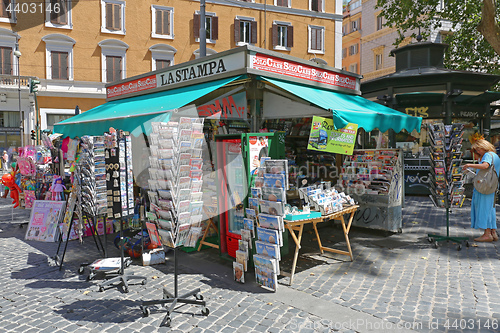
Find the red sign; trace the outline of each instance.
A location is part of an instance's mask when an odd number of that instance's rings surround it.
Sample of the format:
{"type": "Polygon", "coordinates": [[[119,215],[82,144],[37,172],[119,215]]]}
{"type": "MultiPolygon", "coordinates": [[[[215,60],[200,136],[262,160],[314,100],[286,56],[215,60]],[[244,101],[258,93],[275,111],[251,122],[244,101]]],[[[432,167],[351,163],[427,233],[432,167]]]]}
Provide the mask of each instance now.
{"type": "Polygon", "coordinates": [[[111,86],[107,88],[107,98],[114,97],[145,90],[155,88],[157,87],[156,75],[152,75],[147,77],[146,77],[127,82],[111,86]]]}
{"type": "Polygon", "coordinates": [[[199,117],[209,117],[215,115],[219,118],[224,119],[247,119],[247,109],[246,105],[247,103],[246,96],[246,92],[241,92],[232,95],[216,99],[211,101],[206,104],[197,107],[199,117]],[[217,115],[219,113],[221,115],[217,115]]]}
{"type": "Polygon", "coordinates": [[[251,55],[250,68],[284,75],[308,80],[344,88],[356,90],[356,78],[351,76],[337,73],[332,71],[322,70],[322,69],[269,56],[262,54],[251,55]]]}

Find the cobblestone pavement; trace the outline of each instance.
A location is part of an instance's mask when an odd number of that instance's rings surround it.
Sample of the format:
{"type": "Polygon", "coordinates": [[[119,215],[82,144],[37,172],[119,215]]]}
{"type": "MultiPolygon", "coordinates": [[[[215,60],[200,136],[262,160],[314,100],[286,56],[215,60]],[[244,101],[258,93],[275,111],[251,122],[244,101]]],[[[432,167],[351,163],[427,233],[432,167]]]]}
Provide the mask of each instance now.
{"type": "MultiPolygon", "coordinates": [[[[58,269],[51,258],[56,252],[58,244],[24,241],[25,228],[13,223],[9,200],[0,198],[0,263],[4,273],[0,275],[0,332],[292,332],[411,332],[448,331],[497,332],[500,319],[499,277],[500,271],[498,247],[500,243],[474,243],[458,252],[456,245],[443,243],[435,250],[427,240],[427,233],[446,234],[445,210],[433,207],[427,198],[407,197],[403,215],[403,233],[391,235],[367,229],[353,228],[350,237],[354,255],[354,262],[347,261],[345,256],[330,254],[320,256],[311,230],[306,231],[293,286],[287,286],[288,278],[281,278],[277,293],[271,293],[256,286],[251,272],[246,274],[247,283],[242,285],[232,281],[231,262],[221,259],[217,250],[209,249],[193,253],[179,252],[179,294],[200,287],[211,314],[202,317],[199,306],[181,305],[172,314],[172,327],[159,327],[165,313],[162,307],[152,307],[150,316],[144,318],[139,307],[142,300],[161,299],[163,287],[174,292],[172,252],[167,253],[167,264],[142,267],[135,261],[126,271],[147,277],[147,285],[131,285],[127,294],[119,287],[111,287],[99,293],[97,285],[104,277],[98,276],[90,282],[77,273],[80,264],[100,257],[92,238],[85,238],[83,245],[76,241],[69,242],[63,270],[58,269]]],[[[465,207],[450,213],[450,235],[476,237],[482,232],[470,229],[469,207],[465,207]]],[[[320,229],[323,245],[341,248],[346,244],[337,225],[326,223],[320,229]]],[[[28,221],[29,211],[16,209],[14,222],[28,221]]],[[[120,256],[108,237],[109,256],[120,256]]],[[[290,270],[290,255],[281,262],[283,270],[290,270]]]]}

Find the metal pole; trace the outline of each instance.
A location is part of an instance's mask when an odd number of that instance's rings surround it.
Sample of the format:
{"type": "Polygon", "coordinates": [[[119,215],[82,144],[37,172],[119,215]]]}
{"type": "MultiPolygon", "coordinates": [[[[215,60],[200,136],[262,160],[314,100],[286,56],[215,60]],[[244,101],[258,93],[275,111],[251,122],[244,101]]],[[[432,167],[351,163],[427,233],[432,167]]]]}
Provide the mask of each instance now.
{"type": "Polygon", "coordinates": [[[206,55],[206,28],[205,7],[205,0],[200,0],[200,52],[200,58],[205,57],[206,55]]]}
{"type": "Polygon", "coordinates": [[[18,103],[19,103],[18,107],[20,118],[20,122],[21,142],[21,146],[24,146],[24,129],[23,122],[24,124],[24,119],[21,107],[21,95],[20,74],[20,58],[21,54],[19,50],[19,45],[16,41],[15,47],[16,45],[16,50],[14,53],[17,59],[17,66],[18,86],[18,103]]]}

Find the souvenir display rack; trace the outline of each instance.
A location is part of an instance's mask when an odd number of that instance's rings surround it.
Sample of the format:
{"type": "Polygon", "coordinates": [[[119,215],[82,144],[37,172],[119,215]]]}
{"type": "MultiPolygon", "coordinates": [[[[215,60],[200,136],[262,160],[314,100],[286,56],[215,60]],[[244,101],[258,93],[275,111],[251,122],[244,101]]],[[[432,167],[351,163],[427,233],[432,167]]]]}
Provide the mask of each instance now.
{"type": "Polygon", "coordinates": [[[439,241],[449,241],[458,244],[457,250],[461,250],[463,241],[469,247],[468,237],[451,237],[449,231],[449,215],[451,207],[460,208],[465,198],[464,189],[463,173],[461,165],[462,161],[462,154],[461,150],[462,144],[464,128],[463,124],[444,125],[443,123],[428,124],[428,133],[431,145],[431,166],[430,170],[431,180],[431,195],[429,195],[435,206],[446,209],[446,236],[434,234],[428,234],[428,241],[432,243],[436,249],[439,241]]]}
{"type": "Polygon", "coordinates": [[[115,132],[105,136],[105,162],[106,176],[107,198],[107,217],[118,219],[120,227],[119,229],[120,239],[121,257],[118,275],[99,284],[99,291],[104,291],[104,287],[117,283],[123,284],[123,291],[128,293],[128,280],[142,280],[142,285],[146,284],[147,278],[143,276],[136,276],[131,273],[125,273],[124,269],[126,265],[124,255],[124,247],[123,226],[124,222],[129,216],[134,214],[133,182],[132,165],[132,149],[130,136],[126,135],[122,132],[119,135],[115,132]]]}
{"type": "Polygon", "coordinates": [[[202,146],[204,141],[203,126],[203,119],[182,117],[177,121],[171,121],[167,123],[152,123],[152,132],[149,137],[151,155],[149,174],[150,174],[148,195],[150,200],[150,211],[147,215],[149,221],[156,224],[163,245],[173,249],[174,255],[174,294],[163,288],[163,299],[157,300],[143,301],[141,307],[144,316],[150,316],[150,306],[158,304],[164,305],[170,304],[160,326],[170,326],[172,313],[176,305],[180,303],[198,305],[202,305],[202,315],[210,314],[199,288],[179,296],[178,289],[177,251],[180,246],[194,247],[202,231],[201,223],[203,218],[203,194],[201,190],[203,182],[203,169],[202,146]],[[195,300],[187,298],[195,296],[195,300]]]}

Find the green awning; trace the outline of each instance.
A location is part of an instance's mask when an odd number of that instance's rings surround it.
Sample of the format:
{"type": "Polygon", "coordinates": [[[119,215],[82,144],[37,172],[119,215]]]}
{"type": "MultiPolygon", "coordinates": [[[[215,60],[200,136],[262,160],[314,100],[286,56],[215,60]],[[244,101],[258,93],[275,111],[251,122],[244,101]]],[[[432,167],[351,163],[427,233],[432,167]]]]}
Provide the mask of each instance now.
{"type": "MultiPolygon", "coordinates": [[[[360,96],[344,94],[284,81],[263,77],[259,78],[265,80],[325,110],[332,110],[335,128],[343,128],[349,123],[354,123],[361,127],[366,131],[371,131],[376,128],[383,132],[392,129],[396,132],[406,129],[409,132],[416,130],[420,133],[422,118],[410,116],[395,110],[368,100],[360,96]]],[[[286,117],[285,113],[282,117],[286,117]]]]}
{"type": "Polygon", "coordinates": [[[151,122],[164,121],[168,121],[171,115],[171,111],[179,108],[217,89],[238,78],[239,76],[185,87],[171,90],[111,101],[101,105],[75,116],[60,122],[54,125],[54,133],[62,133],[64,137],[80,137],[86,135],[101,135],[109,130],[110,127],[129,132],[136,136],[142,133],[149,134],[151,130],[151,122]]]}

